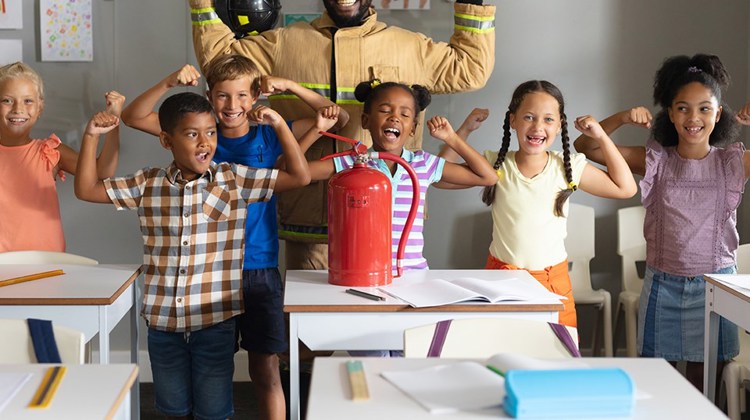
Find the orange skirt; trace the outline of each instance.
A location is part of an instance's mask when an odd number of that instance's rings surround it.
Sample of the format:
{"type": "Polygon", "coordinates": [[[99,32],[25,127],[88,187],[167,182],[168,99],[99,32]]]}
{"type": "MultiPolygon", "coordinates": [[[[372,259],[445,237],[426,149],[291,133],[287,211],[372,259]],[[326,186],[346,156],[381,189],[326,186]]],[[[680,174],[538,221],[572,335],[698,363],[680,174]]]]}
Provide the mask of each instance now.
{"type": "MultiPolygon", "coordinates": [[[[571,282],[568,270],[568,261],[566,260],[558,264],[546,268],[542,270],[526,270],[549,291],[567,297],[567,300],[563,300],[564,308],[559,314],[559,323],[571,327],[577,327],[577,323],[576,314],[571,282]]],[[[525,268],[518,267],[500,260],[489,254],[485,269],[521,270],[525,268]]]]}

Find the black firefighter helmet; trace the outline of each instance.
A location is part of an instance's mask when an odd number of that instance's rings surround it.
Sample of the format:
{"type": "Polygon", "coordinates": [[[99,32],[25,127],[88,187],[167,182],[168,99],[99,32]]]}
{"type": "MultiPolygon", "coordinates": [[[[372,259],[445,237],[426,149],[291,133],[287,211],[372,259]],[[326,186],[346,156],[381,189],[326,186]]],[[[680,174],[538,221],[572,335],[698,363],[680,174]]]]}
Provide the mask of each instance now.
{"type": "Polygon", "coordinates": [[[277,21],[281,7],[280,0],[215,0],[215,10],[219,17],[235,34],[235,38],[241,38],[249,34],[256,34],[273,28],[277,21]]]}

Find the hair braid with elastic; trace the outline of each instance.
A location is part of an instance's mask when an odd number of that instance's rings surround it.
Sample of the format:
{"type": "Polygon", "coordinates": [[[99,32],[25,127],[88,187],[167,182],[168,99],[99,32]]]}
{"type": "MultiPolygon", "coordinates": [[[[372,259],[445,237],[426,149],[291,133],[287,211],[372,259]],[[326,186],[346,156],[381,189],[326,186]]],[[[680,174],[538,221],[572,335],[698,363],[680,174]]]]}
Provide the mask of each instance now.
{"type": "Polygon", "coordinates": [[[567,118],[564,112],[561,112],[561,134],[563,153],[563,160],[566,180],[569,188],[560,190],[556,198],[554,212],[555,216],[560,217],[564,217],[563,208],[564,204],[566,201],[575,190],[572,186],[573,184],[573,179],[570,152],[570,144],[567,126],[567,118]]]}
{"type": "MultiPolygon", "coordinates": [[[[510,143],[511,138],[510,129],[510,116],[511,112],[510,109],[506,112],[503,127],[503,135],[501,147],[498,152],[498,156],[493,166],[496,171],[500,169],[505,159],[510,143]]],[[[482,201],[488,206],[492,205],[495,195],[496,184],[491,186],[487,186],[483,189],[482,196],[482,201]]]]}

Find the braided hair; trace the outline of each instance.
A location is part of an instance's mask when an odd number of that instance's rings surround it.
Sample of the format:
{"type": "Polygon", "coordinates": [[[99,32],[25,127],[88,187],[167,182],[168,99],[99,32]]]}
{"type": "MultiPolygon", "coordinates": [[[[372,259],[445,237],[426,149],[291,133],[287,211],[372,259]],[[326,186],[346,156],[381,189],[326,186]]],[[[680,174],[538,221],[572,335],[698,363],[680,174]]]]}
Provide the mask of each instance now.
{"type": "MultiPolygon", "coordinates": [[[[563,211],[563,205],[570,196],[577,188],[573,181],[570,157],[570,143],[567,126],[567,118],[564,112],[564,99],[559,89],[553,84],[544,80],[532,80],[523,83],[517,87],[513,93],[511,101],[505,115],[503,126],[503,135],[501,147],[498,152],[498,156],[493,166],[494,170],[499,170],[504,162],[510,143],[510,116],[516,112],[527,94],[538,92],[546,93],[556,99],[559,105],[559,111],[561,118],[561,132],[563,151],[563,161],[566,179],[569,187],[560,191],[556,197],[554,211],[555,216],[560,217],[564,216],[563,211]]],[[[484,187],[482,195],[482,200],[488,207],[494,202],[496,185],[484,187]]]]}
{"type": "Polygon", "coordinates": [[[668,110],[678,92],[687,84],[697,82],[710,89],[722,108],[722,116],[716,124],[709,138],[709,144],[720,146],[738,137],[740,128],[734,117],[734,113],[731,109],[722,99],[722,94],[728,87],[730,83],[730,76],[719,58],[715,55],[697,54],[691,57],[684,55],[675,56],[667,58],[656,73],[655,77],[653,95],[654,103],[662,108],[655,117],[651,133],[653,138],[663,146],[677,146],[679,139],[677,131],[669,117],[668,110]]]}

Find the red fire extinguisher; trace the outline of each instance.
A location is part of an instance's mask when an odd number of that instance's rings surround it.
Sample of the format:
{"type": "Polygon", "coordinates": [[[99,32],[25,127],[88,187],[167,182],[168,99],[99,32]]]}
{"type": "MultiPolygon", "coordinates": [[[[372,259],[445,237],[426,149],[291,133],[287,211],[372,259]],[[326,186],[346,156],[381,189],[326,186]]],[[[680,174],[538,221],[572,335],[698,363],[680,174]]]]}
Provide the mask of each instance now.
{"type": "Polygon", "coordinates": [[[391,182],[385,174],[366,165],[369,160],[377,158],[394,161],[403,167],[410,176],[413,195],[410,210],[399,242],[397,254],[397,277],[402,275],[402,262],[408,236],[416,216],[420,197],[419,183],[416,173],[410,165],[400,157],[389,153],[372,152],[368,153],[367,148],[362,142],[325,132],[321,134],[351,143],[355,146],[349,151],[337,153],[323,158],[328,159],[340,156],[351,155],[355,162],[353,167],[337,173],[329,180],[328,211],[329,283],[342,286],[359,287],[380,286],[390,284],[392,280],[392,199],[391,182]]]}

